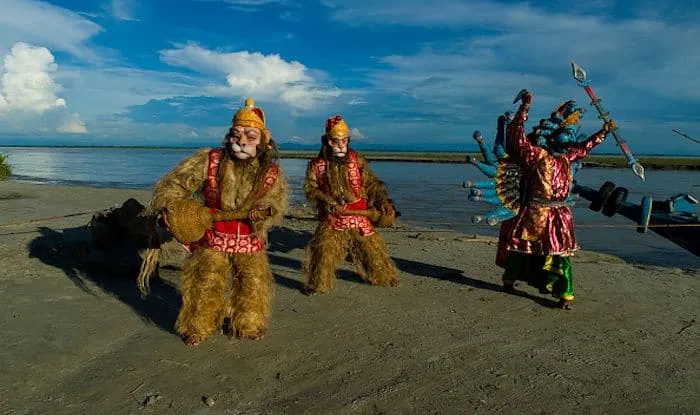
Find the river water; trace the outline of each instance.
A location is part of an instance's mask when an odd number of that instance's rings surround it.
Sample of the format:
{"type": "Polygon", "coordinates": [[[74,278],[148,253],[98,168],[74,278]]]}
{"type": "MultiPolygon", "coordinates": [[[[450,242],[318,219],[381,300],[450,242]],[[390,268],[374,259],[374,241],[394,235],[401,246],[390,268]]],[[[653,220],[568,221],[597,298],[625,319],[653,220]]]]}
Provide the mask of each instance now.
{"type": "MultiPolygon", "coordinates": [[[[13,179],[22,182],[45,184],[146,189],[182,159],[194,152],[189,149],[60,148],[0,148],[0,153],[6,153],[13,168],[13,179]]],[[[474,166],[466,164],[395,162],[371,162],[377,175],[388,184],[391,195],[402,214],[401,220],[407,223],[479,234],[496,235],[498,228],[484,225],[473,225],[470,220],[471,215],[487,213],[489,205],[467,201],[467,192],[462,186],[463,181],[485,179],[474,166]]],[[[585,249],[612,254],[630,262],[688,268],[700,268],[700,259],[652,232],[645,234],[638,234],[633,223],[622,217],[609,218],[589,210],[587,201],[581,199],[574,210],[579,243],[585,249]],[[612,224],[620,226],[611,229],[612,224]]],[[[628,201],[637,203],[645,194],[660,200],[679,193],[690,193],[700,197],[700,171],[647,171],[644,183],[628,169],[583,168],[577,175],[578,183],[597,189],[606,179],[629,189],[628,201]]],[[[304,197],[301,188],[307,160],[295,159],[282,159],[281,164],[290,184],[292,203],[304,203],[304,197]]]]}

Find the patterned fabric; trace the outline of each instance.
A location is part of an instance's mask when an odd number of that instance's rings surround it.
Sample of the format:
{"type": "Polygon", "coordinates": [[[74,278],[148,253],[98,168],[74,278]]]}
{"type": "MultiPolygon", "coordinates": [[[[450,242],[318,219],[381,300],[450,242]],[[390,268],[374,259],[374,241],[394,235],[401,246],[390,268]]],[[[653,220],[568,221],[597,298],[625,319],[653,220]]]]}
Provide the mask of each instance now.
{"type": "MultiPolygon", "coordinates": [[[[363,210],[368,209],[367,200],[361,197],[362,193],[362,180],[358,160],[358,155],[354,150],[350,150],[347,157],[351,158],[347,164],[348,182],[350,188],[357,199],[353,202],[344,205],[343,207],[348,210],[363,210]]],[[[329,215],[326,219],[333,229],[340,230],[359,229],[361,236],[368,236],[374,233],[374,228],[368,217],[357,215],[329,215]]],[[[331,194],[331,190],[325,175],[327,168],[327,161],[321,158],[317,158],[312,161],[312,167],[320,190],[326,194],[331,194]]]]}
{"type": "Polygon", "coordinates": [[[526,108],[521,107],[510,124],[507,131],[508,147],[512,149],[514,158],[526,173],[526,187],[522,205],[515,219],[514,226],[506,248],[509,251],[547,255],[571,256],[579,248],[575,239],[573,217],[570,206],[565,202],[569,196],[572,182],[572,163],[586,157],[592,148],[601,143],[605,136],[600,132],[579,145],[573,146],[565,154],[550,154],[547,150],[532,144],[525,134],[524,122],[527,118],[526,108]]]}
{"type": "Polygon", "coordinates": [[[499,267],[506,268],[507,266],[507,260],[508,252],[506,248],[511,233],[514,225],[514,219],[507,219],[509,220],[502,221],[499,233],[499,237],[497,247],[496,261],[495,262],[499,267]]]}
{"type": "MultiPolygon", "coordinates": [[[[264,251],[265,247],[264,237],[258,233],[254,233],[250,222],[246,220],[216,221],[211,228],[206,231],[202,239],[185,247],[191,252],[203,247],[216,251],[228,253],[254,253],[264,251]]],[[[221,209],[220,189],[218,184],[217,173],[221,157],[222,149],[213,149],[209,154],[209,161],[207,169],[207,178],[204,191],[205,206],[209,208],[212,212],[221,209]]],[[[278,164],[273,164],[264,177],[264,184],[261,188],[259,198],[263,196],[276,182],[279,172],[278,164]]]]}

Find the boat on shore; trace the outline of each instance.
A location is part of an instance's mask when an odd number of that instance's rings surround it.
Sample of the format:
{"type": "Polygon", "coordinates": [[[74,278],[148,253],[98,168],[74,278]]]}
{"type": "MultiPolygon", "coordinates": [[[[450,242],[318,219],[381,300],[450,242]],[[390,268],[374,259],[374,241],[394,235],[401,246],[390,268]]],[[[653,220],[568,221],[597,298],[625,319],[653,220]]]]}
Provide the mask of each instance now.
{"type": "Polygon", "coordinates": [[[699,202],[695,196],[687,193],[679,193],[664,200],[658,201],[649,196],[644,196],[638,204],[627,202],[629,191],[623,187],[617,187],[613,182],[605,181],[598,190],[575,183],[571,192],[591,202],[588,208],[609,217],[619,214],[637,224],[637,232],[646,233],[650,230],[697,256],[700,256],[700,219],[695,208],[699,202]]]}

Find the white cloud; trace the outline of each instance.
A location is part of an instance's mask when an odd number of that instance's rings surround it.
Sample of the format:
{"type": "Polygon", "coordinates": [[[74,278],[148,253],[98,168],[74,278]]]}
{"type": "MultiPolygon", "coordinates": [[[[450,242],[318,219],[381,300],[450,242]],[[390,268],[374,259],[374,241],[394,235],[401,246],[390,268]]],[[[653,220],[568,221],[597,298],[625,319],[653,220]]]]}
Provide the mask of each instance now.
{"type": "Polygon", "coordinates": [[[61,86],[55,82],[54,77],[57,67],[54,61],[54,57],[48,49],[41,47],[36,47],[23,43],[17,43],[4,58],[3,72],[0,81],[0,93],[2,105],[6,111],[14,110],[41,113],[54,108],[67,106],[65,99],[57,97],[57,93],[61,90],[61,86]]]}
{"type": "Polygon", "coordinates": [[[72,67],[62,67],[57,76],[66,88],[64,95],[71,104],[71,108],[78,112],[87,119],[93,119],[123,112],[127,107],[144,104],[153,99],[164,99],[176,96],[200,96],[205,83],[201,79],[173,72],[141,70],[127,67],[93,68],[72,67]]]}
{"type": "Polygon", "coordinates": [[[294,3],[290,0],[199,0],[202,1],[208,1],[221,2],[229,5],[230,8],[237,11],[248,12],[258,12],[263,8],[268,6],[291,5],[294,3]]]}
{"type": "Polygon", "coordinates": [[[337,88],[320,84],[312,75],[312,71],[298,61],[287,61],[277,54],[264,55],[256,52],[241,51],[229,53],[209,50],[193,44],[179,46],[175,49],[160,51],[161,60],[173,66],[185,67],[208,75],[225,78],[226,85],[209,85],[205,92],[212,96],[235,97],[250,95],[263,99],[278,100],[296,109],[310,109],[327,99],[338,97],[342,92],[337,88]]]}
{"type": "Polygon", "coordinates": [[[368,138],[357,128],[351,128],[350,131],[350,136],[354,139],[363,139],[368,138]]]}
{"type": "Polygon", "coordinates": [[[4,52],[17,42],[23,42],[41,45],[56,51],[65,52],[83,59],[96,60],[97,56],[86,44],[90,38],[103,30],[101,26],[74,12],[45,2],[29,0],[0,0],[0,53],[4,52]]]}
{"type": "MultiPolygon", "coordinates": [[[[440,27],[452,26],[454,30],[470,31],[468,40],[453,42],[437,52],[427,51],[414,56],[388,56],[383,61],[395,68],[412,70],[386,75],[404,85],[422,82],[413,75],[423,71],[423,78],[444,79],[439,88],[463,87],[467,80],[457,80],[457,74],[482,82],[490,78],[486,87],[496,86],[504,75],[528,74],[543,79],[572,82],[568,70],[568,62],[573,59],[594,71],[597,84],[608,82],[633,88],[640,88],[653,93],[678,99],[700,99],[700,41],[700,28],[693,24],[685,25],[667,19],[642,17],[613,20],[601,11],[601,4],[580,3],[579,10],[567,8],[566,12],[551,12],[524,4],[505,4],[492,1],[467,2],[459,0],[437,0],[427,3],[421,0],[403,0],[400,5],[390,0],[367,1],[325,0],[325,4],[332,8],[332,17],[349,25],[392,25],[440,27]],[[448,77],[462,85],[456,85],[446,81],[448,77]],[[482,35],[472,35],[476,29],[482,35]]],[[[638,15],[649,16],[648,10],[637,7],[638,15]]],[[[698,15],[697,11],[685,10],[687,14],[698,15]]]]}
{"type": "Polygon", "coordinates": [[[73,114],[70,118],[66,119],[62,125],[58,127],[57,131],[63,133],[82,134],[86,134],[88,131],[85,123],[79,119],[77,114],[73,114]]]}
{"type": "MultiPolygon", "coordinates": [[[[698,16],[698,10],[685,9],[686,16],[679,20],[662,13],[655,15],[635,4],[635,9],[626,9],[627,18],[613,18],[608,5],[581,3],[579,9],[547,10],[524,4],[505,4],[493,1],[436,0],[426,3],[420,0],[405,0],[399,3],[389,0],[366,1],[324,0],[331,9],[332,18],[349,26],[367,25],[375,27],[389,25],[419,27],[426,29],[450,27],[452,36],[449,40],[423,45],[416,52],[376,58],[380,66],[365,71],[370,87],[365,97],[373,102],[372,106],[353,106],[354,118],[365,125],[371,136],[403,136],[404,140],[422,142],[418,132],[427,128],[449,141],[469,140],[474,128],[491,135],[498,114],[515,107],[511,103],[516,92],[526,87],[535,92],[532,120],[548,115],[552,108],[562,100],[573,98],[588,108],[589,99],[571,76],[570,61],[575,60],[588,70],[594,88],[613,117],[620,120],[621,129],[633,151],[673,151],[669,148],[660,149],[657,137],[666,137],[676,121],[700,124],[700,114],[690,108],[700,108],[700,29],[689,16],[698,16]],[[385,119],[398,119],[402,122],[375,125],[378,113],[385,119]]],[[[582,123],[585,131],[594,131],[600,124],[594,109],[590,108],[582,123]]],[[[697,154],[697,150],[683,143],[669,143],[674,149],[685,148],[697,154]]],[[[605,146],[607,151],[617,152],[612,141],[605,146]]]]}
{"type": "Polygon", "coordinates": [[[66,133],[87,133],[87,128],[77,113],[70,114],[66,112],[66,100],[58,95],[63,91],[63,87],[54,79],[58,68],[53,55],[47,48],[33,46],[21,42],[14,45],[9,53],[4,58],[0,73],[0,115],[3,131],[26,132],[56,131],[66,133]]]}
{"type": "Polygon", "coordinates": [[[362,105],[367,104],[367,101],[362,98],[356,97],[355,97],[348,102],[348,105],[362,105]]]}
{"type": "Polygon", "coordinates": [[[110,14],[115,18],[119,20],[128,21],[139,21],[139,19],[135,17],[134,13],[135,1],[133,0],[111,0],[109,7],[110,14]]]}

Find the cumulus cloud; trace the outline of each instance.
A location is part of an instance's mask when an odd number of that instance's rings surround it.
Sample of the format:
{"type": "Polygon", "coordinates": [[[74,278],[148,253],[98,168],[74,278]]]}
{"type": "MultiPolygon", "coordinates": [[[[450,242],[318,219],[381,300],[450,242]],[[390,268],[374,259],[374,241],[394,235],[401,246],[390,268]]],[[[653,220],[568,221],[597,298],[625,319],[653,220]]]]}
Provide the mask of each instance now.
{"type": "Polygon", "coordinates": [[[188,68],[206,74],[223,77],[226,81],[226,85],[209,85],[206,89],[207,93],[214,96],[232,96],[251,95],[266,99],[278,99],[295,109],[310,109],[325,100],[339,96],[342,92],[337,88],[322,84],[312,75],[312,71],[300,62],[284,60],[279,54],[264,55],[260,53],[244,51],[234,52],[222,52],[209,50],[194,44],[180,46],[174,49],[160,51],[161,60],[169,65],[188,68]]]}
{"type": "Polygon", "coordinates": [[[56,72],[58,67],[51,52],[47,48],[33,46],[21,42],[14,45],[9,54],[4,57],[0,73],[0,116],[3,120],[2,126],[4,131],[56,131],[64,133],[86,133],[87,129],[85,124],[77,113],[66,113],[66,99],[58,96],[63,88],[55,79],[56,72]]]}
{"type": "Polygon", "coordinates": [[[86,45],[89,39],[104,30],[101,26],[73,11],[40,1],[30,0],[0,0],[0,53],[4,52],[17,42],[23,42],[42,45],[55,51],[65,52],[82,59],[97,60],[97,55],[86,45]]]}
{"type": "Polygon", "coordinates": [[[62,98],[58,98],[57,94],[61,90],[61,86],[55,82],[54,77],[57,67],[53,56],[49,50],[43,47],[36,47],[23,43],[17,43],[5,57],[0,85],[0,97],[2,97],[0,104],[7,111],[16,110],[40,113],[54,108],[66,106],[66,101],[62,98]]]}

